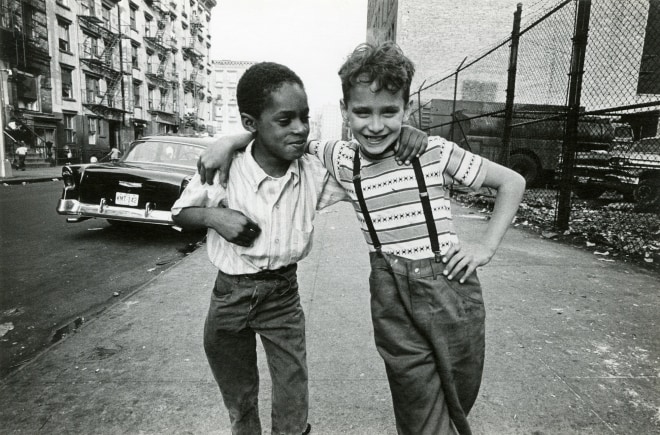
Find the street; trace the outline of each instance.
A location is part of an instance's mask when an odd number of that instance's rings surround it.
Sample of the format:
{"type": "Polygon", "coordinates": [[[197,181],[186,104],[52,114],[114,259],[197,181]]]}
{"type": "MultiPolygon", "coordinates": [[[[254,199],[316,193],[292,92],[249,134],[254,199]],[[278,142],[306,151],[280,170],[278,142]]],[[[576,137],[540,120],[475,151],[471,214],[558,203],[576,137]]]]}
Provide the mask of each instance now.
{"type": "Polygon", "coordinates": [[[61,180],[48,182],[0,187],[0,225],[2,225],[0,269],[0,378],[15,369],[98,313],[156,276],[185,256],[204,235],[199,233],[179,233],[169,228],[138,226],[113,226],[104,220],[94,219],[75,224],[67,223],[65,217],[57,214],[55,210],[62,188],[61,180]]]}

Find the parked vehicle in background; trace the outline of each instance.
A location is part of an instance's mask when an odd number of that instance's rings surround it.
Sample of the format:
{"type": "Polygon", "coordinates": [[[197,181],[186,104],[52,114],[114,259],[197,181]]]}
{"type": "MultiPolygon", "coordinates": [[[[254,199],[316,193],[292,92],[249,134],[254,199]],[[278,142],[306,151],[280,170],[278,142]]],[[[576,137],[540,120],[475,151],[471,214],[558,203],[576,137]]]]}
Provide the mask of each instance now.
{"type": "MultiPolygon", "coordinates": [[[[498,163],[503,164],[504,104],[492,102],[432,99],[422,109],[421,113],[415,113],[410,120],[411,124],[434,135],[439,135],[455,142],[467,149],[498,163]]],[[[528,104],[514,104],[510,153],[508,166],[524,176],[528,186],[532,186],[552,181],[557,170],[563,144],[564,130],[564,119],[546,119],[565,112],[565,107],[559,106],[528,104]]],[[[608,117],[585,116],[579,121],[577,149],[581,151],[606,150],[617,144],[625,143],[632,140],[632,131],[627,125],[619,123],[608,117]]]]}
{"type": "Polygon", "coordinates": [[[577,154],[574,171],[575,185],[574,191],[580,198],[597,198],[608,190],[619,192],[627,199],[636,201],[641,209],[660,212],[660,137],[641,139],[630,143],[617,145],[606,151],[577,154]]]}
{"type": "Polygon", "coordinates": [[[143,138],[132,143],[125,154],[119,161],[63,166],[62,171],[64,186],[62,197],[58,202],[57,213],[68,216],[67,222],[78,222],[92,218],[106,218],[110,223],[131,222],[174,226],[170,210],[173,204],[179,197],[196,171],[196,163],[201,153],[213,139],[172,136],[154,136],[143,138]]]}

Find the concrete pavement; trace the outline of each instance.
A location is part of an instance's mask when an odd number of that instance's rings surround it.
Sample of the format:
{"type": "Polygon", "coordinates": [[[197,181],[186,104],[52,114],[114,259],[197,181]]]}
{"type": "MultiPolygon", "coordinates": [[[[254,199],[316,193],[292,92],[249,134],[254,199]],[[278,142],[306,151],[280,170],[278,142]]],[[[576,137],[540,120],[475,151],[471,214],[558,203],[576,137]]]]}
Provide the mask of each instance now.
{"type": "Polygon", "coordinates": [[[61,179],[62,170],[62,166],[52,166],[54,167],[38,168],[28,168],[24,171],[13,169],[8,173],[6,177],[0,177],[0,183],[11,184],[20,184],[24,182],[32,182],[49,181],[55,179],[61,179]]]}
{"type": "MultiPolygon", "coordinates": [[[[660,434],[660,338],[657,312],[660,305],[659,276],[625,263],[601,261],[595,254],[558,243],[515,228],[510,230],[496,258],[480,271],[487,311],[487,357],[482,389],[469,419],[476,434],[660,434]]],[[[202,349],[202,328],[215,273],[203,247],[33,360],[2,381],[0,388],[0,433],[145,434],[228,434],[228,418],[202,349]]],[[[299,276],[302,302],[306,313],[311,397],[310,421],[316,434],[396,434],[384,366],[376,352],[369,315],[368,264],[366,247],[350,207],[344,203],[318,215],[314,250],[300,265],[299,276]]],[[[483,216],[473,211],[455,206],[456,223],[464,241],[476,240],[487,224],[483,216]]],[[[262,423],[269,429],[270,383],[263,353],[260,354],[262,423]]]]}

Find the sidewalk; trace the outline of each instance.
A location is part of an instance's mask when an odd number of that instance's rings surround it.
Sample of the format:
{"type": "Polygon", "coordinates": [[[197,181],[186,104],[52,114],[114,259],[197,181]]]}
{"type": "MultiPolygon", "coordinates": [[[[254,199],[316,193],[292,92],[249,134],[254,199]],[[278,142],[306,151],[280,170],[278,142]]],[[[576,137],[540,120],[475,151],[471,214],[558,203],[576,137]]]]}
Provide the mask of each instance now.
{"type": "MultiPolygon", "coordinates": [[[[482,388],[470,418],[474,434],[648,434],[660,432],[660,341],[658,311],[660,296],[658,276],[623,263],[601,261],[592,253],[566,246],[517,229],[510,230],[495,260],[480,272],[487,309],[487,358],[482,388]]],[[[0,388],[1,433],[144,434],[229,434],[228,418],[202,349],[202,330],[214,274],[203,247],[167,271],[4,380],[0,388]]],[[[306,313],[311,404],[310,419],[314,434],[396,434],[388,386],[382,362],[375,349],[370,321],[367,252],[350,206],[344,204],[330,209],[317,218],[314,252],[298,268],[302,302],[306,313]]],[[[467,242],[478,237],[487,223],[480,214],[455,206],[459,232],[467,242]]],[[[270,429],[270,383],[263,353],[259,354],[262,380],[260,398],[264,429],[270,429]]]]}
{"type": "Polygon", "coordinates": [[[4,177],[0,177],[0,183],[11,184],[21,184],[24,182],[28,183],[33,182],[50,181],[54,179],[61,179],[62,171],[62,166],[52,166],[54,167],[38,168],[28,168],[24,171],[17,170],[12,168],[11,176],[4,177]]]}

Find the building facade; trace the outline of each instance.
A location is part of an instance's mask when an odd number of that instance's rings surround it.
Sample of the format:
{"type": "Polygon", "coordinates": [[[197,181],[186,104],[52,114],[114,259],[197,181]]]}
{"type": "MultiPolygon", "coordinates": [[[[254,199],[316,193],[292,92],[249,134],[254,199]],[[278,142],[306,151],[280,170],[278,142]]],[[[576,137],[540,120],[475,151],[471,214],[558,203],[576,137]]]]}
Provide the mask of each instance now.
{"type": "MultiPolygon", "coordinates": [[[[46,36],[36,39],[42,41],[44,61],[38,64],[43,71],[39,76],[36,65],[26,69],[34,76],[34,86],[38,103],[27,104],[24,97],[9,95],[6,101],[7,120],[19,117],[33,133],[34,143],[29,143],[38,153],[47,141],[52,142],[54,162],[61,163],[65,160],[84,162],[104,156],[114,145],[123,151],[130,141],[145,135],[174,133],[205,134],[211,129],[211,97],[208,86],[212,70],[208,54],[211,46],[211,37],[208,25],[215,0],[0,0],[4,8],[14,11],[36,10],[33,21],[42,24],[46,36]],[[29,122],[36,117],[39,122],[29,122]]],[[[17,87],[18,65],[8,67],[16,72],[8,79],[3,75],[9,88],[17,87]]],[[[22,22],[23,33],[34,34],[33,28],[22,22]]],[[[3,61],[8,51],[3,49],[3,61]]],[[[27,37],[28,44],[36,44],[27,37]]]]}
{"type": "Polygon", "coordinates": [[[49,39],[47,21],[47,0],[34,0],[24,1],[0,0],[0,105],[4,143],[8,152],[4,154],[11,160],[14,150],[21,141],[31,148],[39,149],[41,162],[46,158],[46,142],[54,140],[59,120],[54,112],[52,97],[52,78],[50,68],[51,58],[49,50],[49,39]]]}
{"type": "Polygon", "coordinates": [[[236,88],[238,81],[246,70],[257,62],[247,61],[221,60],[212,60],[212,73],[209,88],[212,98],[211,110],[212,112],[212,120],[211,124],[215,133],[224,135],[244,132],[245,130],[242,125],[236,98],[236,88]]]}

